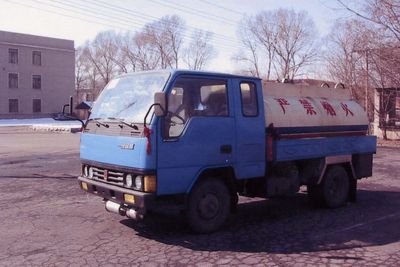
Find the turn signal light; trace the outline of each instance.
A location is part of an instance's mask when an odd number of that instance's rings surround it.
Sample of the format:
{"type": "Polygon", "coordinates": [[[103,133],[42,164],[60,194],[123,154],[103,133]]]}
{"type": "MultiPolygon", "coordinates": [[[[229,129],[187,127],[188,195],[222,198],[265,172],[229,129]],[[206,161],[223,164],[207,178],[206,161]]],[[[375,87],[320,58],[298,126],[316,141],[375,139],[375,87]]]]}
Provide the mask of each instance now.
{"type": "Polygon", "coordinates": [[[147,175],[145,176],[144,177],[144,191],[147,192],[156,192],[156,176],[152,175],[147,175]]]}

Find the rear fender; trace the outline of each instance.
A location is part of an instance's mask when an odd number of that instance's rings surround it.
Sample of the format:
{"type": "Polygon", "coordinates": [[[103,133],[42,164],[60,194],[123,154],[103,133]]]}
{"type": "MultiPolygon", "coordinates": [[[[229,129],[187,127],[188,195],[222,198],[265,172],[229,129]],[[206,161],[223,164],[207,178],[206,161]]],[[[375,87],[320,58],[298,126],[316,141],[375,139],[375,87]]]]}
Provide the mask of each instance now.
{"type": "Polygon", "coordinates": [[[334,165],[343,165],[351,178],[354,179],[356,178],[355,172],[352,160],[352,155],[340,155],[338,156],[330,156],[325,158],[324,165],[319,177],[317,184],[321,184],[322,181],[328,167],[334,165]]]}

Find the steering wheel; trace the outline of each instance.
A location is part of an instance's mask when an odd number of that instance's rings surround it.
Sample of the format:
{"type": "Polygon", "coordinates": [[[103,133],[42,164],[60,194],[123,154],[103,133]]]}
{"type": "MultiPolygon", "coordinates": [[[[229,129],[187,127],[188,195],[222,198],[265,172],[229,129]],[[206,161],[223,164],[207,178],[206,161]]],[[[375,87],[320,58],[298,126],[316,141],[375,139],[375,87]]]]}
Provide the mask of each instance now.
{"type": "Polygon", "coordinates": [[[181,125],[185,124],[186,120],[180,116],[180,115],[176,113],[170,112],[170,121],[176,124],[181,125]],[[177,118],[181,121],[179,122],[177,122],[172,120],[173,118],[177,118]]]}

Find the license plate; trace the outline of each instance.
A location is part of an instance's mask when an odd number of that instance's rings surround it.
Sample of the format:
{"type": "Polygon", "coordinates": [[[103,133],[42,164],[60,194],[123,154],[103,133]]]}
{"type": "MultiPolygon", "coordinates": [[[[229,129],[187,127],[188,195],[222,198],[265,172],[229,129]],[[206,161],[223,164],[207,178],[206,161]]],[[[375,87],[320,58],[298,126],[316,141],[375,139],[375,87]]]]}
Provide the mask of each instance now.
{"type": "Polygon", "coordinates": [[[82,189],[86,191],[88,191],[88,184],[86,182],[82,182],[82,189]]]}

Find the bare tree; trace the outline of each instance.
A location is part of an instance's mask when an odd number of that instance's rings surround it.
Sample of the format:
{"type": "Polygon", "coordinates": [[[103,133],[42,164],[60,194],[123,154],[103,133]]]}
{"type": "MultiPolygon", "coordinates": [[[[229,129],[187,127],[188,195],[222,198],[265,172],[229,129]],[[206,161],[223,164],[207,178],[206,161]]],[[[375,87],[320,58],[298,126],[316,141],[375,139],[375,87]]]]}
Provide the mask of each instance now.
{"type": "MultiPolygon", "coordinates": [[[[246,71],[242,72],[258,77],[261,77],[260,64],[259,45],[257,41],[254,37],[254,34],[252,30],[251,31],[253,22],[250,18],[245,17],[240,23],[237,31],[243,45],[244,49],[242,49],[235,55],[232,58],[235,62],[244,63],[248,66],[246,71]]],[[[269,74],[266,78],[269,79],[269,74]]]]}
{"type": "Polygon", "coordinates": [[[79,90],[85,88],[85,84],[87,81],[87,76],[85,63],[85,58],[83,54],[83,50],[82,47],[78,47],[75,51],[75,86],[76,90],[79,90]]]}
{"type": "Polygon", "coordinates": [[[210,60],[216,53],[214,49],[210,43],[212,37],[212,33],[200,30],[195,30],[192,35],[191,41],[185,49],[183,54],[184,56],[183,60],[187,65],[189,69],[198,70],[202,70],[210,60]]]}
{"type": "Polygon", "coordinates": [[[277,33],[280,31],[276,28],[277,24],[274,23],[274,17],[278,14],[271,12],[263,12],[258,14],[255,18],[253,22],[249,21],[248,25],[249,25],[251,31],[261,45],[262,45],[267,56],[266,77],[267,80],[270,80],[273,62],[275,58],[275,45],[277,42],[277,33]]]}
{"type": "Polygon", "coordinates": [[[366,38],[362,43],[361,41],[358,50],[364,53],[366,61],[370,60],[372,64],[371,73],[368,77],[372,79],[375,84],[390,83],[391,85],[400,86],[400,74],[399,70],[400,60],[400,0],[368,0],[363,3],[360,8],[351,7],[350,4],[346,4],[341,0],[336,0],[343,6],[352,13],[357,15],[360,20],[364,23],[363,31],[366,38]]]}
{"type": "Polygon", "coordinates": [[[104,32],[100,32],[95,38],[94,41],[85,46],[85,53],[88,58],[91,62],[96,70],[96,72],[101,76],[100,86],[103,87],[114,77],[117,72],[117,67],[116,60],[118,52],[118,47],[115,43],[116,34],[112,31],[108,31],[104,32]]]}
{"type": "Polygon", "coordinates": [[[324,58],[327,64],[327,69],[332,80],[339,81],[345,84],[351,91],[352,96],[360,101],[364,95],[362,95],[362,90],[364,63],[363,55],[355,52],[360,46],[365,44],[365,40],[360,33],[361,29],[365,28],[365,24],[357,20],[349,20],[344,22],[340,21],[336,22],[332,28],[332,32],[328,36],[326,40],[327,51],[324,56],[324,58]]]}
{"type": "Polygon", "coordinates": [[[108,55],[112,61],[116,64],[116,73],[119,74],[124,73],[128,73],[128,69],[129,63],[128,65],[128,60],[125,56],[125,54],[122,48],[124,44],[125,39],[123,35],[121,34],[115,34],[114,32],[114,36],[111,39],[111,47],[110,52],[108,55]]]}
{"type": "Polygon", "coordinates": [[[185,24],[183,20],[177,16],[167,16],[146,25],[138,32],[132,33],[119,34],[113,31],[100,32],[93,41],[88,41],[76,50],[76,89],[84,88],[93,89],[93,93],[95,97],[100,93],[102,89],[112,78],[121,73],[123,73],[164,68],[178,68],[181,60],[184,60],[191,69],[202,69],[211,59],[215,52],[210,43],[212,36],[210,32],[194,31],[192,38],[192,42],[188,44],[187,50],[183,52],[183,36],[185,28],[185,24]]]}
{"type": "Polygon", "coordinates": [[[315,43],[316,37],[316,29],[312,20],[306,12],[295,12],[294,10],[282,9],[259,13],[255,16],[243,19],[238,32],[243,43],[253,57],[252,63],[258,63],[261,59],[254,60],[255,54],[255,47],[259,46],[262,50],[260,55],[266,55],[266,64],[265,66],[267,79],[269,80],[273,69],[275,72],[275,77],[279,79],[284,78],[293,79],[299,72],[303,68],[313,63],[317,56],[315,43]]]}
{"type": "Polygon", "coordinates": [[[157,50],[160,55],[160,67],[163,68],[171,67],[172,68],[179,68],[179,63],[180,51],[183,40],[183,34],[185,30],[185,24],[183,20],[178,16],[174,15],[175,16],[165,16],[158,20],[149,24],[145,25],[143,33],[149,41],[157,50]]]}
{"type": "Polygon", "coordinates": [[[277,22],[279,31],[276,34],[276,42],[273,44],[277,60],[276,60],[280,73],[278,74],[278,78],[286,78],[293,79],[301,68],[311,63],[315,59],[316,53],[316,49],[314,45],[316,34],[315,26],[313,22],[306,12],[301,12],[297,13],[292,10],[279,9],[276,14],[279,19],[277,22]]]}
{"type": "Polygon", "coordinates": [[[88,40],[85,44],[77,48],[76,53],[76,63],[75,61],[76,69],[76,89],[94,89],[99,88],[99,76],[96,68],[93,64],[89,57],[87,47],[91,46],[88,40]]]}
{"type": "Polygon", "coordinates": [[[126,69],[130,71],[134,71],[151,70],[159,68],[161,56],[153,43],[150,41],[153,39],[144,32],[138,32],[134,34],[127,34],[124,38],[121,47],[122,56],[125,58],[126,69]]]}
{"type": "Polygon", "coordinates": [[[363,6],[363,10],[358,10],[345,3],[343,0],[336,0],[349,11],[354,14],[361,18],[376,24],[382,27],[391,33],[391,35],[399,41],[400,41],[400,20],[399,16],[400,12],[400,0],[369,0],[365,1],[363,6]]]}

